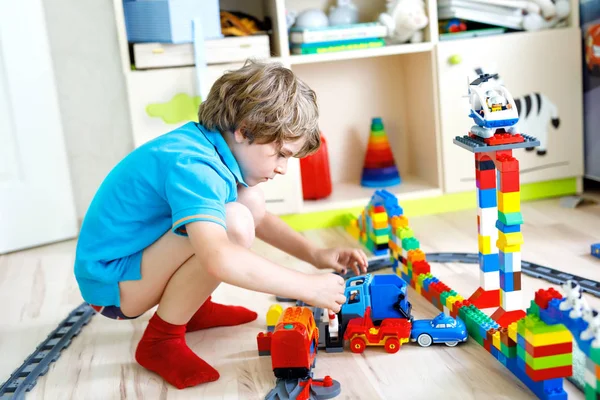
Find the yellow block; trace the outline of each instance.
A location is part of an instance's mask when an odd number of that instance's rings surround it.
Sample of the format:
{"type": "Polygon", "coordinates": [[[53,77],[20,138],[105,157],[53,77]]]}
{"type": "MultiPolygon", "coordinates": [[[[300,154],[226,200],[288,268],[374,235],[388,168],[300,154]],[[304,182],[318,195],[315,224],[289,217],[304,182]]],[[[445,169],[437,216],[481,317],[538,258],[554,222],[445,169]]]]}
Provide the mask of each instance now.
{"type": "Polygon", "coordinates": [[[520,212],[520,192],[507,192],[509,193],[498,192],[498,211],[505,213],[509,213],[520,212]]]}
{"type": "Polygon", "coordinates": [[[393,216],[391,220],[391,224],[394,229],[394,232],[397,228],[402,227],[407,227],[408,225],[408,219],[404,216],[393,216]]]}
{"type": "Polygon", "coordinates": [[[417,280],[415,283],[415,288],[416,292],[420,295],[422,292],[422,288],[420,284],[419,284],[417,280]]]}
{"type": "Polygon", "coordinates": [[[524,242],[523,236],[521,232],[509,233],[506,234],[498,231],[498,239],[496,243],[497,248],[505,253],[512,253],[521,251],[521,246],[524,242]]]}
{"type": "Polygon", "coordinates": [[[400,251],[400,249],[397,244],[393,241],[389,241],[389,247],[392,251],[392,255],[396,258],[396,253],[400,251]]]}
{"type": "Polygon", "coordinates": [[[373,221],[372,227],[375,231],[376,230],[386,229],[388,226],[387,220],[385,221],[373,221]]]}
{"type": "Polygon", "coordinates": [[[508,327],[508,335],[510,339],[511,339],[515,342],[517,342],[517,322],[512,322],[508,327]]]}
{"type": "Polygon", "coordinates": [[[501,332],[497,331],[493,334],[492,339],[493,337],[493,346],[499,350],[501,350],[501,340],[500,333],[501,332]]]}
{"type": "Polygon", "coordinates": [[[486,236],[478,235],[479,252],[485,255],[486,254],[491,254],[491,241],[490,236],[486,236]]]}
{"type": "Polygon", "coordinates": [[[375,236],[376,235],[372,232],[369,233],[369,238],[376,244],[385,244],[389,243],[389,235],[385,235],[375,236]]]}
{"type": "Polygon", "coordinates": [[[388,136],[371,136],[369,139],[369,143],[372,144],[378,144],[385,143],[389,143],[387,137],[388,136]]]}
{"type": "Polygon", "coordinates": [[[572,333],[565,328],[565,330],[561,332],[554,332],[538,334],[533,334],[530,330],[526,330],[525,335],[525,340],[535,347],[540,346],[544,346],[565,343],[571,342],[573,339],[572,333]]]}
{"type": "Polygon", "coordinates": [[[277,323],[283,311],[283,309],[281,305],[277,304],[274,304],[269,307],[266,317],[267,326],[275,326],[277,323]]]}

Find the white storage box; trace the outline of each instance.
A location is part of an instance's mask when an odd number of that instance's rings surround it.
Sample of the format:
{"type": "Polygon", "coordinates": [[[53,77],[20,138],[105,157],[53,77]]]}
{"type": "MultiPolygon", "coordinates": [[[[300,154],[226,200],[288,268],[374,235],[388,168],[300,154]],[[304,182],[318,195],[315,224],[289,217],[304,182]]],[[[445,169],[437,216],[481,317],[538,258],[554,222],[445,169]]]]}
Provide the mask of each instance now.
{"type": "MultiPolygon", "coordinates": [[[[270,57],[269,35],[254,35],[256,36],[230,37],[205,41],[205,56],[207,64],[215,64],[246,61],[247,58],[265,59],[270,57]]],[[[194,49],[193,44],[135,43],[133,47],[134,64],[137,69],[164,68],[171,67],[194,66],[194,49]]]]}

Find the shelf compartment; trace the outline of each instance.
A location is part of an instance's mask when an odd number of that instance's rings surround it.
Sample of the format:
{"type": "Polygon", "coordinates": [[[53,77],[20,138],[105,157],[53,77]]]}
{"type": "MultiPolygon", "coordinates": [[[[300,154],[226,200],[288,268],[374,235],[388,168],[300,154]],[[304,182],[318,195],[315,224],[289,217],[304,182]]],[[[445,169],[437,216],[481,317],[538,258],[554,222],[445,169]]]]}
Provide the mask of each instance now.
{"type": "Polygon", "coordinates": [[[316,63],[347,60],[385,56],[397,55],[415,53],[428,52],[433,50],[433,43],[425,43],[406,44],[396,45],[391,45],[378,48],[370,49],[353,50],[320,54],[300,55],[290,55],[290,64],[295,65],[316,63]]]}
{"type": "MultiPolygon", "coordinates": [[[[316,212],[348,208],[359,207],[367,205],[373,194],[378,189],[362,187],[359,182],[342,182],[333,184],[332,194],[327,198],[319,200],[304,200],[302,208],[302,212],[316,212]]],[[[411,200],[439,196],[443,194],[441,188],[428,183],[424,180],[413,176],[402,176],[402,184],[391,187],[382,188],[397,196],[400,206],[403,200],[411,200]]]]}

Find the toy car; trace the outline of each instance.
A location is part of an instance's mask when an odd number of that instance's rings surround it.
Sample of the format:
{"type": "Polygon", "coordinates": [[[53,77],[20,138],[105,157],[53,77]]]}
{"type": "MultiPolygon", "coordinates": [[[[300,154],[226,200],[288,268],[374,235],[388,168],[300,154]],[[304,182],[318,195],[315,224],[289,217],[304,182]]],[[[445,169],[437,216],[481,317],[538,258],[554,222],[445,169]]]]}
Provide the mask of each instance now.
{"type": "Polygon", "coordinates": [[[411,333],[411,342],[415,341],[422,347],[427,347],[434,343],[444,343],[450,347],[456,346],[460,342],[465,342],[468,337],[465,323],[459,318],[454,318],[442,312],[432,320],[417,320],[413,321],[411,333]]]}
{"type": "Polygon", "coordinates": [[[497,75],[481,74],[478,78],[469,84],[468,89],[468,94],[470,105],[470,112],[469,116],[477,124],[472,126],[471,133],[484,138],[492,138],[498,129],[502,129],[508,133],[515,134],[516,130],[515,126],[519,119],[518,111],[514,100],[512,96],[505,87],[496,81],[497,75]]]}

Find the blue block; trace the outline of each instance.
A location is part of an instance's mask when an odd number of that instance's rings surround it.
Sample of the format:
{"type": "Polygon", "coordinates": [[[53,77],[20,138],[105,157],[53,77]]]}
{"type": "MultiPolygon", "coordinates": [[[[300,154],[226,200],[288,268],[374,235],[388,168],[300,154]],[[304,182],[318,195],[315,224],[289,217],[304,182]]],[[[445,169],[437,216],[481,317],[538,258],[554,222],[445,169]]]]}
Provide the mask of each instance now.
{"type": "Polygon", "coordinates": [[[567,400],[568,396],[562,387],[563,379],[555,379],[537,382],[535,382],[522,370],[518,367],[519,357],[515,358],[507,359],[506,367],[520,380],[541,400],[567,400]]]}
{"type": "Polygon", "coordinates": [[[498,353],[499,354],[500,353],[498,349],[492,345],[490,351],[490,352],[494,358],[498,359],[499,357],[498,353]]]}
{"type": "Polygon", "coordinates": [[[479,253],[479,260],[480,270],[484,272],[492,272],[499,271],[499,253],[489,254],[485,254],[479,253]]]}
{"type": "Polygon", "coordinates": [[[600,258],[600,243],[596,244],[593,244],[591,247],[591,255],[595,257],[600,258]]]}
{"type": "Polygon", "coordinates": [[[499,251],[499,267],[500,271],[502,271],[506,273],[511,273],[515,272],[514,270],[513,261],[514,253],[505,253],[501,251],[499,251]]]}
{"type": "Polygon", "coordinates": [[[500,288],[506,292],[511,292],[515,290],[514,279],[514,273],[508,272],[504,272],[506,273],[500,273],[500,288]]]}
{"type": "Polygon", "coordinates": [[[497,196],[495,187],[490,189],[476,189],[477,193],[478,203],[477,203],[479,208],[486,208],[497,207],[497,196]]]}
{"type": "Polygon", "coordinates": [[[500,231],[506,234],[507,233],[516,233],[521,231],[520,226],[521,225],[506,225],[498,219],[496,222],[496,228],[500,231]]]}
{"type": "Polygon", "coordinates": [[[404,281],[406,282],[410,282],[410,277],[403,272],[401,272],[401,276],[404,281]]]}
{"type": "Polygon", "coordinates": [[[526,347],[526,342],[525,338],[521,335],[517,333],[517,345],[525,349],[526,347]]]}

